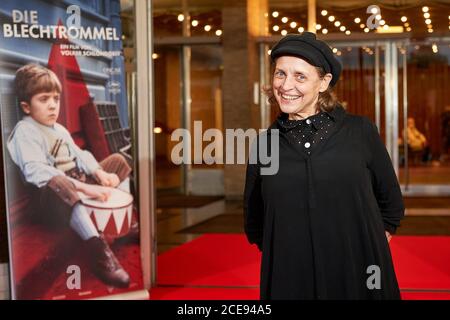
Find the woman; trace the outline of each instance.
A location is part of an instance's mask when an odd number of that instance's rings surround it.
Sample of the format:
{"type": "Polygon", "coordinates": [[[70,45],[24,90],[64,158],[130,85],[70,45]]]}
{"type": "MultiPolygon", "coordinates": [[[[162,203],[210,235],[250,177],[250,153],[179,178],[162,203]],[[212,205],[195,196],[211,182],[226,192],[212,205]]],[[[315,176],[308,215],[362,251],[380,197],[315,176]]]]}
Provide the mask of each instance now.
{"type": "Polygon", "coordinates": [[[339,77],[341,67],[327,44],[316,39],[315,34],[306,32],[300,35],[287,35],[272,48],[271,57],[274,68],[272,86],[269,92],[269,99],[272,105],[281,108],[281,114],[265,133],[270,136],[276,129],[279,135],[279,170],[275,175],[261,175],[261,164],[248,163],[244,198],[245,230],[249,242],[257,245],[262,252],[261,277],[261,299],[399,299],[400,295],[388,243],[404,214],[404,209],[401,192],[390,158],[374,124],[367,118],[349,114],[339,105],[331,92],[339,77]]]}

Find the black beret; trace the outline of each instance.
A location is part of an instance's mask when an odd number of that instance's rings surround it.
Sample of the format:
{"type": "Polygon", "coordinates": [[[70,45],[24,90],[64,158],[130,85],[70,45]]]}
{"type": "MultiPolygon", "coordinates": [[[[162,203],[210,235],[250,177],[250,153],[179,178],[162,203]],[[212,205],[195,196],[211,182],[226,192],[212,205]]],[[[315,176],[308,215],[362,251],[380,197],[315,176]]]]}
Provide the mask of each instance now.
{"type": "Polygon", "coordinates": [[[300,34],[290,34],[282,38],[279,42],[275,44],[271,50],[271,58],[273,62],[280,56],[295,56],[304,59],[309,63],[315,66],[323,68],[326,73],[332,73],[332,79],[330,83],[331,88],[335,85],[339,78],[342,68],[341,64],[335,57],[330,47],[324,42],[316,39],[316,34],[309,32],[304,32],[300,34]]]}

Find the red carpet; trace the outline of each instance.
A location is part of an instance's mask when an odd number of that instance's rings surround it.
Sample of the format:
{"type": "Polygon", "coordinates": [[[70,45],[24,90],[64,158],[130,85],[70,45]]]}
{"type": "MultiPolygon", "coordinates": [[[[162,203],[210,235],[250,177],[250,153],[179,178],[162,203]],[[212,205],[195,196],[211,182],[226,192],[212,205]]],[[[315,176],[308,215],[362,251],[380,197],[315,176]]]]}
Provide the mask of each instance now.
{"type": "MultiPolygon", "coordinates": [[[[259,293],[257,288],[248,288],[259,285],[260,255],[256,247],[248,244],[244,235],[216,234],[207,234],[192,241],[162,254],[158,258],[158,284],[163,286],[151,290],[151,299],[258,299],[259,293]],[[234,287],[232,288],[209,288],[211,287],[234,287]],[[201,286],[210,286],[202,289],[201,286]]],[[[395,236],[391,242],[391,249],[397,276],[402,293],[402,298],[410,300],[425,299],[445,300],[450,299],[450,237],[430,236],[395,236]]]]}
{"type": "Polygon", "coordinates": [[[441,289],[450,290],[450,237],[440,236],[395,236],[391,242],[391,248],[396,272],[399,283],[401,289],[441,289]]]}
{"type": "Polygon", "coordinates": [[[250,246],[243,235],[229,234],[207,234],[176,248],[162,254],[158,258],[158,284],[165,285],[218,286],[259,286],[260,254],[255,246],[250,246]]]}

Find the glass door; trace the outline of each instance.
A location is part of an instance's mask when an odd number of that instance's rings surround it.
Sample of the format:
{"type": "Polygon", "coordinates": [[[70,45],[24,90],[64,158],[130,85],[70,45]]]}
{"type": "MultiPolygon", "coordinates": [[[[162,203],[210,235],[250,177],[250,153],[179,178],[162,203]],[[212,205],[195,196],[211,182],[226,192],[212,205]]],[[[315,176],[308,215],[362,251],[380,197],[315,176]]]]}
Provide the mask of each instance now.
{"type": "Polygon", "coordinates": [[[405,194],[410,195],[435,196],[450,196],[450,161],[449,157],[450,145],[450,99],[448,95],[448,89],[450,85],[450,41],[429,39],[425,41],[397,42],[398,62],[399,122],[399,137],[398,141],[399,159],[399,178],[405,194]]]}
{"type": "Polygon", "coordinates": [[[218,152],[214,155],[214,159],[204,159],[202,150],[210,143],[201,141],[205,131],[209,129],[217,129],[223,132],[222,109],[222,98],[221,83],[223,66],[222,61],[222,49],[220,45],[190,45],[182,44],[178,45],[166,45],[156,46],[153,56],[155,68],[158,79],[155,83],[155,118],[156,180],[157,191],[184,194],[209,195],[223,195],[223,164],[206,164],[222,158],[221,150],[217,148],[218,152]],[[172,158],[174,147],[179,144],[179,140],[172,141],[172,133],[179,128],[185,128],[191,133],[182,140],[186,143],[184,150],[190,151],[190,163],[175,164],[172,158]]]}

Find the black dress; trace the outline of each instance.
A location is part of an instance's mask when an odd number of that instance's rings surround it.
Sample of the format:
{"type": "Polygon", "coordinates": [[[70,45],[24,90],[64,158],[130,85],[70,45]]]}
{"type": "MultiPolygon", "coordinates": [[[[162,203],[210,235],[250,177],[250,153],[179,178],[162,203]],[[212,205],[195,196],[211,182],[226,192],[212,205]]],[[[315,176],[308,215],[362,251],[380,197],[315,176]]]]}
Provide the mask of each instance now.
{"type": "MultiPolygon", "coordinates": [[[[277,119],[266,132],[259,136],[279,133],[279,171],[273,175],[261,175],[262,164],[248,164],[244,197],[245,231],[249,242],[258,245],[262,253],[260,294],[262,299],[399,299],[400,295],[389,247],[384,230],[394,233],[404,215],[404,207],[400,188],[390,158],[374,124],[367,118],[349,114],[339,105],[329,115],[330,129],[318,134],[322,138],[314,142],[314,148],[310,141],[293,139],[282,118],[277,119]],[[373,268],[377,268],[378,284],[373,288],[373,268]]],[[[268,138],[268,149],[272,150],[268,138]]]]}

